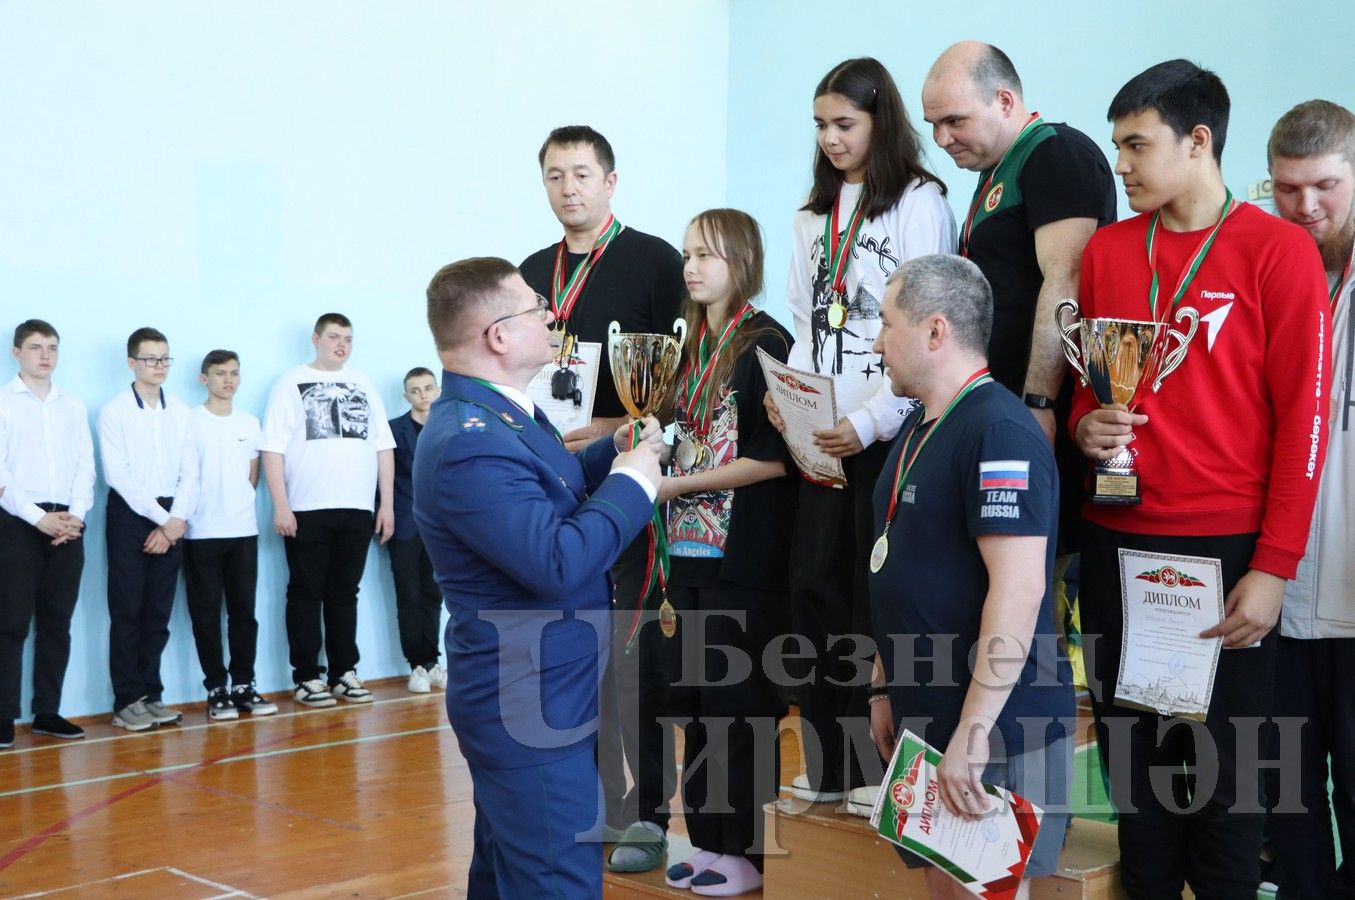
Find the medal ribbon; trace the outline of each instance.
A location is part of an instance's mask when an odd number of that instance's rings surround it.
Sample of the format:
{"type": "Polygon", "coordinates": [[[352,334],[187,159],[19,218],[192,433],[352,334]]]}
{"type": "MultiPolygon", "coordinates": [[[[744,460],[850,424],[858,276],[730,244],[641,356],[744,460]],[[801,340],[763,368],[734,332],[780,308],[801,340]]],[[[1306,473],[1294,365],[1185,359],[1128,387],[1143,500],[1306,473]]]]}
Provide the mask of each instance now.
{"type": "Polygon", "coordinates": [[[969,393],[979,386],[994,381],[986,367],[972,374],[960,388],[928,432],[919,442],[910,455],[905,452],[908,442],[916,432],[919,426],[915,425],[901,447],[894,478],[883,532],[887,534],[895,515],[902,488],[917,458],[930,439],[935,435],[949,415],[969,393]]]}
{"type": "Polygon", "coordinates": [[[1146,246],[1149,267],[1152,275],[1148,299],[1150,320],[1156,322],[1164,322],[1184,296],[1197,272],[1207,256],[1218,233],[1225,220],[1240,204],[1236,203],[1230,190],[1225,189],[1226,195],[1219,219],[1193,252],[1182,272],[1168,308],[1159,320],[1157,309],[1160,289],[1157,261],[1157,236],[1160,225],[1161,209],[1155,212],[1149,226],[1146,238],[1146,246]]]}
{"type": "Polygon", "coordinates": [[[1043,123],[1038,112],[1033,112],[1013,142],[1003,154],[972,200],[963,228],[961,244],[961,255],[968,257],[968,250],[970,235],[978,210],[998,174],[1009,156],[1024,140],[1029,138],[1043,123]]]}
{"type": "Polygon", "coordinates": [[[580,262],[566,281],[565,264],[567,248],[566,242],[563,238],[557,250],[552,283],[551,304],[555,319],[563,326],[567,321],[582,292],[588,275],[609,244],[623,228],[614,215],[609,215],[591,251],[580,262]]]}
{"type": "Polygon", "coordinates": [[[846,290],[845,279],[850,249],[854,244],[865,217],[862,202],[866,193],[863,187],[848,221],[846,232],[839,237],[838,201],[835,201],[833,208],[825,223],[824,244],[825,251],[828,255],[830,279],[833,293],[845,294],[846,290]]]}
{"type": "Polygon", "coordinates": [[[707,357],[708,322],[703,320],[698,339],[698,354],[699,366],[694,366],[689,362],[684,372],[684,398],[689,418],[697,424],[696,433],[702,436],[708,433],[710,426],[709,389],[711,376],[721,354],[730,342],[739,327],[757,313],[750,304],[746,302],[726,326],[712,353],[707,357]]]}
{"type": "Polygon", "coordinates": [[[1345,285],[1349,278],[1352,268],[1352,263],[1355,262],[1355,255],[1354,254],[1347,262],[1342,275],[1333,286],[1329,289],[1329,303],[1334,310],[1338,299],[1343,290],[1345,285]]]}

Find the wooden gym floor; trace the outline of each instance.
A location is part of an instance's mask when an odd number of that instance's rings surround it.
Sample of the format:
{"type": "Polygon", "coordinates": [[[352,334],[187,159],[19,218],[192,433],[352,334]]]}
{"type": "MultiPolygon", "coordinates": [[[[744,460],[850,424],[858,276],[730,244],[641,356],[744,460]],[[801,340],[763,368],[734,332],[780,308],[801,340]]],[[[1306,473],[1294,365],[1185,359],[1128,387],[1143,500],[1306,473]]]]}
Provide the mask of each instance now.
{"type": "MultiPolygon", "coordinates": [[[[0,751],[0,897],[97,897],[218,898],[231,897],[463,897],[471,850],[473,815],[470,777],[446,720],[443,693],[408,694],[402,678],[369,684],[377,697],[371,705],[306,710],[280,694],[277,715],[209,724],[202,703],[182,707],[184,723],[134,735],[112,727],[107,716],[83,722],[88,737],[74,743],[33,736],[21,725],[13,748],[0,751]]],[[[801,770],[798,737],[789,731],[782,738],[783,783],[801,770]]],[[[685,831],[679,816],[672,825],[675,836],[685,831]]]]}

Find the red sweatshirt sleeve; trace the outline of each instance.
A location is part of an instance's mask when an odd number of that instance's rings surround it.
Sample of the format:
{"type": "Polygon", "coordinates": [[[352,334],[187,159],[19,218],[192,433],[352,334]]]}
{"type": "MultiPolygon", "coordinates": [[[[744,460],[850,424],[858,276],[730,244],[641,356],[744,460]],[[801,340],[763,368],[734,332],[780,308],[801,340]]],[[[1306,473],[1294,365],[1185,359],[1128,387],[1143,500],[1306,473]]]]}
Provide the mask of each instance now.
{"type": "Polygon", "coordinates": [[[1275,421],[1270,473],[1261,532],[1250,567],[1292,580],[1306,545],[1327,443],[1327,414],[1331,372],[1331,325],[1325,277],[1317,248],[1308,235],[1296,232],[1290,246],[1275,247],[1274,262],[1263,279],[1262,312],[1265,324],[1265,378],[1275,421]]]}

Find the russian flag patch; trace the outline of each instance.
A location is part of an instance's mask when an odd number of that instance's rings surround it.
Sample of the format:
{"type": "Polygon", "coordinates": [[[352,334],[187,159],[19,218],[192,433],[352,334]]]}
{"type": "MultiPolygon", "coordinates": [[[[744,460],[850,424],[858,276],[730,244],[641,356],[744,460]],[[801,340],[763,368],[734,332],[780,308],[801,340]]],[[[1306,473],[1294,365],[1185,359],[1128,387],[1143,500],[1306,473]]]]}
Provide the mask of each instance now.
{"type": "Polygon", "coordinates": [[[1029,485],[1029,460],[1000,460],[979,463],[980,490],[1027,490],[1029,485]]]}

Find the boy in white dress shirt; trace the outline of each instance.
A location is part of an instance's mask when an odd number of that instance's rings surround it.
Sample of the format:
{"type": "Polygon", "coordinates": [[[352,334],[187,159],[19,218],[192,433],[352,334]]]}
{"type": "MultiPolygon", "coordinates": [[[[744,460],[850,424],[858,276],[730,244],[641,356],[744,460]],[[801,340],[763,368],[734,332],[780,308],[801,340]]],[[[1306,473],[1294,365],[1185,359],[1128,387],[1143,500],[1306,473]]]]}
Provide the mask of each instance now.
{"type": "Polygon", "coordinates": [[[12,353],[19,365],[19,375],[0,389],[0,724],[0,747],[11,746],[20,707],[23,650],[31,622],[36,626],[33,681],[33,732],[63,739],[82,739],[84,731],[58,714],[70,647],[70,627],[84,565],[83,523],[93,502],[94,467],[92,441],[84,402],[51,382],[59,355],[59,335],[48,322],[30,318],[15,329],[12,353]]]}
{"type": "Polygon", "coordinates": [[[179,723],[182,714],[162,704],[161,656],[170,636],[168,626],[182,560],[182,542],[198,495],[198,470],[189,445],[190,411],[182,401],[166,396],[162,386],[172,363],[166,336],[151,327],[134,330],[127,341],[127,364],[135,379],[129,390],[120,391],[100,411],[98,426],[104,474],[109,487],[106,532],[108,557],[109,659],[115,714],[111,724],[133,731],[144,731],[157,725],[179,723]]]}

